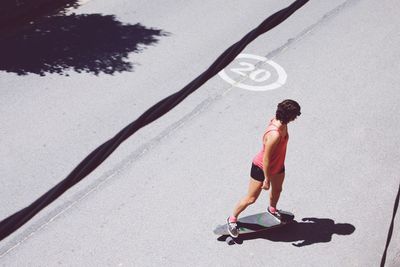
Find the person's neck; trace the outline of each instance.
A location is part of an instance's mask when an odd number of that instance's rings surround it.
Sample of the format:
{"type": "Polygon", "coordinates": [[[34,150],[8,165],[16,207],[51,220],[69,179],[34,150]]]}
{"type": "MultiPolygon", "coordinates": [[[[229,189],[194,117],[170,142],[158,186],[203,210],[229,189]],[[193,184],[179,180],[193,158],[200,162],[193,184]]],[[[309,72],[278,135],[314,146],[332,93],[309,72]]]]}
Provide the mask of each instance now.
{"type": "Polygon", "coordinates": [[[286,128],[287,126],[287,124],[284,124],[279,120],[275,118],[274,117],[273,124],[276,125],[278,128],[283,129],[281,128],[286,128]]]}

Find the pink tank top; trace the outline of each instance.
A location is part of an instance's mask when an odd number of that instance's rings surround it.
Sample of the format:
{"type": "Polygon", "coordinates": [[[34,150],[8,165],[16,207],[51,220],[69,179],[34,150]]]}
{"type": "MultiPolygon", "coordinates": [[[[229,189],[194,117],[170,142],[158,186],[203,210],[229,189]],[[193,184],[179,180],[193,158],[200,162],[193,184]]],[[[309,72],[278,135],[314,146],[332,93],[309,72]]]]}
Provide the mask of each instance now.
{"type": "Polygon", "coordinates": [[[253,160],[253,164],[254,164],[262,169],[263,169],[263,158],[265,150],[265,146],[264,141],[266,134],[270,132],[271,131],[278,131],[278,132],[281,137],[278,144],[277,145],[274,152],[272,154],[270,160],[270,171],[272,175],[280,173],[283,170],[286,154],[287,145],[289,137],[288,133],[284,138],[282,138],[282,134],[278,127],[273,124],[271,120],[263,136],[263,146],[261,151],[255,156],[253,160]]]}

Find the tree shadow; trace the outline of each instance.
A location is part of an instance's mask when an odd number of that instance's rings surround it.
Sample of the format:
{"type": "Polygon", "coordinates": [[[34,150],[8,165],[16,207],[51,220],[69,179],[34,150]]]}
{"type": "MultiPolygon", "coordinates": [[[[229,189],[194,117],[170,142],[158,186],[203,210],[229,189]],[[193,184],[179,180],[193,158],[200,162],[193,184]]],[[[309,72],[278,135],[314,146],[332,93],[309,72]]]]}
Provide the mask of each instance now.
{"type": "Polygon", "coordinates": [[[12,72],[19,75],[36,74],[43,76],[47,73],[56,73],[67,76],[68,71],[73,70],[79,73],[84,72],[97,75],[101,73],[110,74],[133,70],[135,64],[128,60],[128,54],[141,52],[147,46],[156,44],[160,37],[170,34],[158,29],[148,28],[138,23],[133,25],[120,23],[113,15],[89,14],[78,15],[74,14],[68,15],[58,15],[40,18],[30,25],[22,27],[12,34],[5,37],[0,41],[0,71],[12,72]]]}
{"type": "Polygon", "coordinates": [[[341,235],[351,235],[356,229],[352,224],[346,223],[335,223],[334,220],[325,218],[303,218],[301,222],[293,221],[293,222],[282,227],[272,229],[243,235],[238,238],[235,242],[240,244],[244,241],[256,239],[264,239],[276,242],[291,242],[293,246],[302,247],[318,243],[326,243],[331,241],[334,234],[341,235]]]}
{"type": "Polygon", "coordinates": [[[41,17],[48,15],[62,14],[66,14],[67,12],[80,6],[80,0],[37,0],[33,1],[19,0],[2,0],[0,3],[0,31],[3,32],[13,28],[21,27],[22,26],[41,17]]]}

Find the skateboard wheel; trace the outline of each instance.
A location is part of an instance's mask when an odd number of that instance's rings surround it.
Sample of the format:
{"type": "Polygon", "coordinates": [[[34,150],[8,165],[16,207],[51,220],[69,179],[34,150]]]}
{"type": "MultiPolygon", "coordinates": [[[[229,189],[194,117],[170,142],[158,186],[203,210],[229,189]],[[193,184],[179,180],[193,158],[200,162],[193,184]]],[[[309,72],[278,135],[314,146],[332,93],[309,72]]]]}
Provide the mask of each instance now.
{"type": "Polygon", "coordinates": [[[229,238],[228,236],[226,240],[225,240],[228,245],[232,245],[236,242],[234,240],[230,235],[229,238]]]}

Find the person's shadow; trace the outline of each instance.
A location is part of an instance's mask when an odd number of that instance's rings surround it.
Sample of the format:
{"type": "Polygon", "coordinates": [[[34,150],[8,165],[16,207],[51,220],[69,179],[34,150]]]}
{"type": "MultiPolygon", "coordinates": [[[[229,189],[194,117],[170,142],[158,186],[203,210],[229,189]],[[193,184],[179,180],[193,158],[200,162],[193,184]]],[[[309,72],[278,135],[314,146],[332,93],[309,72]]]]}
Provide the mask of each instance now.
{"type": "Polygon", "coordinates": [[[69,15],[60,14],[52,16],[42,17],[30,25],[22,27],[13,33],[0,38],[0,71],[12,72],[21,75],[33,74],[44,75],[48,73],[66,74],[71,71],[91,73],[96,75],[100,73],[113,74],[117,72],[132,71],[134,67],[134,63],[127,59],[130,53],[137,53],[147,46],[156,44],[161,36],[165,36],[169,34],[159,29],[148,28],[138,23],[133,25],[120,22],[113,15],[87,14],[80,15],[74,14],[69,15]]]}
{"type": "Polygon", "coordinates": [[[335,223],[334,220],[325,218],[303,218],[301,222],[294,221],[284,226],[250,234],[245,234],[239,237],[235,242],[240,244],[244,241],[256,239],[265,239],[276,242],[291,242],[293,246],[301,247],[318,243],[322,243],[331,242],[333,234],[342,235],[351,235],[356,229],[352,224],[346,223],[335,223]]]}

